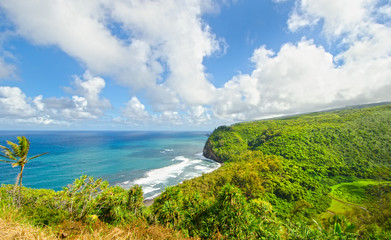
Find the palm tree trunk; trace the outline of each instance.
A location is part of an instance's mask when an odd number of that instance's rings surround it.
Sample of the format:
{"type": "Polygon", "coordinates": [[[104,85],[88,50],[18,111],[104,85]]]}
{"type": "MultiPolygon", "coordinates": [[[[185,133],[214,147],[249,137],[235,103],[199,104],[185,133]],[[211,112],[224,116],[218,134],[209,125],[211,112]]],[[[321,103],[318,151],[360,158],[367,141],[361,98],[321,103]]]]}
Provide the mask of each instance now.
{"type": "Polygon", "coordinates": [[[19,185],[19,189],[18,202],[18,206],[20,209],[21,205],[21,194],[22,182],[22,178],[24,166],[21,166],[21,170],[19,174],[20,176],[19,185]]]}
{"type": "Polygon", "coordinates": [[[15,204],[18,202],[17,197],[18,199],[17,193],[18,195],[17,191],[18,189],[16,188],[18,188],[21,177],[21,173],[18,173],[16,181],[14,187],[13,193],[14,197],[13,195],[13,200],[15,204]]]}

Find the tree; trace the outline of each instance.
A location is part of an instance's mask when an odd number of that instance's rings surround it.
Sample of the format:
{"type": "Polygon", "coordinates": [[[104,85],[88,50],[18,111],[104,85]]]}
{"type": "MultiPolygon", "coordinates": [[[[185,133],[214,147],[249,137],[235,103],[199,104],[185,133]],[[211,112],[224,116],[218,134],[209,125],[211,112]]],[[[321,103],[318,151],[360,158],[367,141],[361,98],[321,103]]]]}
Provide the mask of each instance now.
{"type": "Polygon", "coordinates": [[[26,163],[31,160],[33,159],[41,156],[47,154],[47,152],[33,156],[34,157],[27,158],[28,152],[29,152],[30,144],[29,140],[24,136],[20,137],[18,135],[17,139],[19,140],[19,144],[17,144],[7,140],[7,144],[11,146],[12,150],[4,146],[0,145],[0,149],[1,147],[3,149],[2,154],[0,152],[0,156],[8,160],[0,159],[0,161],[10,163],[12,163],[12,167],[20,166],[20,168],[21,168],[16,181],[14,190],[15,192],[17,187],[19,184],[18,205],[20,208],[20,197],[21,193],[22,181],[23,171],[26,163]]]}

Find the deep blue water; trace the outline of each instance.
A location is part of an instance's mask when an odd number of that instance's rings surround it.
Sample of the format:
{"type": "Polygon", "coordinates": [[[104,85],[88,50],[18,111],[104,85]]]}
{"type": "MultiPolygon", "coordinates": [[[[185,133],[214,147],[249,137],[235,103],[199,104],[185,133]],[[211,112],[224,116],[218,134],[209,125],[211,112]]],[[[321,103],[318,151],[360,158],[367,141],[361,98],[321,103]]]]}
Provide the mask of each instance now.
{"type": "MultiPolygon", "coordinates": [[[[129,132],[99,131],[0,131],[0,145],[7,146],[6,140],[17,142],[17,136],[25,136],[31,141],[29,157],[48,151],[48,154],[32,160],[27,163],[23,174],[23,185],[28,187],[60,190],[84,174],[106,180],[111,184],[128,188],[135,184],[142,185],[146,198],[154,197],[168,186],[176,185],[184,180],[198,176],[205,172],[209,172],[219,167],[219,164],[202,157],[202,150],[207,138],[207,132],[151,132],[135,131],[129,132]]],[[[0,162],[0,183],[9,184],[14,184],[20,167],[12,168],[10,164],[0,162]]]]}

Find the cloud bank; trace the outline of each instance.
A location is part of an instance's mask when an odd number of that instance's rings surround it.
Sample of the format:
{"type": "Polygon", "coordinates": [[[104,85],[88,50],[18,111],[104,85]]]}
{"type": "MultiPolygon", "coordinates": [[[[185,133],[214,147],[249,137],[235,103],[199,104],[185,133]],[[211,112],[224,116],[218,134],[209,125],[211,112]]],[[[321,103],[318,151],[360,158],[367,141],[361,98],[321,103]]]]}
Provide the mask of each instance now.
{"type": "MultiPolygon", "coordinates": [[[[2,1],[0,5],[14,25],[16,34],[37,45],[57,47],[80,62],[87,70],[82,78],[75,77],[72,88],[65,89],[72,97],[54,98],[28,97],[17,87],[0,86],[0,114],[5,118],[17,118],[45,123],[77,121],[81,119],[99,119],[112,107],[109,100],[100,96],[105,86],[104,76],[115,79],[117,83],[130,89],[133,95],[123,106],[118,117],[113,118],[113,122],[134,126],[146,124],[155,125],[165,125],[231,123],[235,121],[252,120],[272,116],[298,113],[372,102],[390,101],[391,79],[391,3],[374,0],[296,0],[286,24],[291,34],[302,35],[301,41],[284,43],[277,51],[264,46],[257,47],[249,59],[254,67],[250,73],[236,75],[226,81],[223,87],[216,87],[208,78],[208,74],[203,63],[204,59],[224,50],[225,39],[215,35],[203,16],[212,11],[218,3],[206,0],[113,0],[81,1],[35,0],[2,1]],[[315,25],[321,29],[320,39],[325,39],[328,45],[322,46],[319,41],[306,35],[313,31],[315,25]],[[137,96],[141,91],[143,98],[137,96]]],[[[0,56],[0,78],[10,76],[16,69],[0,56]]],[[[286,1],[274,0],[277,7],[286,1]]]]}
{"type": "Polygon", "coordinates": [[[234,77],[220,89],[217,100],[213,105],[213,113],[219,118],[232,118],[236,120],[246,120],[278,115],[299,113],[372,102],[390,101],[391,83],[391,49],[390,4],[378,5],[379,1],[369,0],[351,1],[305,0],[296,2],[296,7],[292,12],[287,22],[289,29],[293,32],[318,24],[322,25],[322,33],[332,46],[336,46],[339,52],[334,55],[315,43],[313,39],[307,40],[304,35],[302,40],[297,43],[285,43],[276,54],[265,45],[255,50],[251,59],[255,66],[251,74],[242,74],[234,77]]]}
{"type": "Polygon", "coordinates": [[[73,121],[93,119],[103,116],[103,110],[111,107],[110,103],[107,99],[99,97],[101,90],[105,87],[105,82],[102,78],[94,77],[87,71],[81,80],[78,76],[74,76],[73,88],[67,88],[68,93],[75,93],[71,97],[51,98],[45,98],[41,95],[31,98],[27,97],[20,88],[16,87],[0,86],[0,112],[3,119],[9,120],[17,118],[19,122],[46,124],[55,124],[62,125],[73,121]]]}

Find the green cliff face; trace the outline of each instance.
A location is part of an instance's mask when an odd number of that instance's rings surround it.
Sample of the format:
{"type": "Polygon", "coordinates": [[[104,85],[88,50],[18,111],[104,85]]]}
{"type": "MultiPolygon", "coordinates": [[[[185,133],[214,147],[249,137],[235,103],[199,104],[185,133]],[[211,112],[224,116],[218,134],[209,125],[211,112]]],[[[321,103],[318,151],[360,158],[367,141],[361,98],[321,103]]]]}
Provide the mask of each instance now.
{"type": "Polygon", "coordinates": [[[246,152],[259,151],[268,155],[274,155],[283,157],[285,162],[290,162],[305,171],[311,171],[311,176],[332,178],[353,176],[360,178],[389,178],[390,174],[391,158],[391,105],[382,106],[359,109],[353,109],[322,113],[317,113],[282,119],[251,122],[238,124],[228,127],[219,127],[210,136],[204,148],[204,156],[220,162],[231,162],[245,160],[239,157],[246,152]]]}

